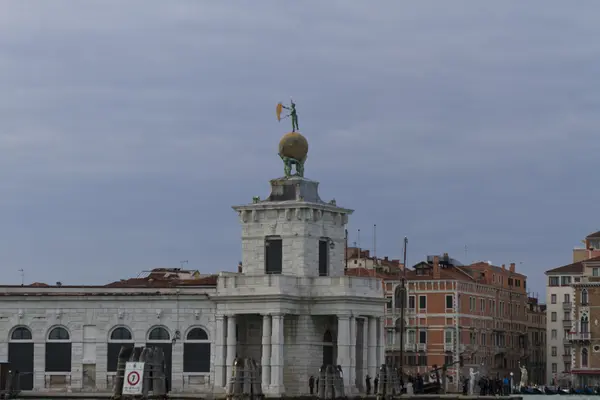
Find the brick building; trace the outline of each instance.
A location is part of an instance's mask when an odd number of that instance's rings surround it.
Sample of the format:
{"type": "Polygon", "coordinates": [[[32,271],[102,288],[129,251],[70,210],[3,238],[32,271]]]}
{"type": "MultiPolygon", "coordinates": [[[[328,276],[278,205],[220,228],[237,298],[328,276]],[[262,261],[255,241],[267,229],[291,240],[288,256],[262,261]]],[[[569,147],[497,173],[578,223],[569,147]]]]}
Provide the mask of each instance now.
{"type": "MultiPolygon", "coordinates": [[[[434,365],[458,361],[461,353],[465,355],[465,363],[478,367],[484,363],[488,374],[517,372],[519,361],[527,363],[529,358],[527,332],[529,313],[539,315],[539,309],[530,307],[526,289],[526,276],[516,272],[515,264],[500,267],[483,262],[465,266],[445,254],[441,257],[431,256],[406,273],[407,301],[405,313],[404,367],[413,373],[424,373],[434,365]]],[[[389,277],[384,284],[387,299],[386,314],[386,355],[388,364],[401,365],[400,336],[402,298],[400,281],[394,277],[389,277]]],[[[449,369],[450,380],[457,382],[461,374],[460,367],[449,369]]]]}
{"type": "Polygon", "coordinates": [[[526,336],[525,351],[526,359],[522,360],[527,366],[529,374],[529,381],[534,384],[540,384],[547,382],[546,365],[547,356],[545,343],[546,335],[546,322],[547,308],[545,304],[540,304],[537,298],[529,297],[526,310],[527,319],[526,326],[527,332],[526,336]]]}
{"type": "Polygon", "coordinates": [[[573,291],[573,302],[571,312],[572,326],[568,336],[568,342],[571,346],[572,351],[568,356],[571,360],[571,377],[575,386],[587,385],[594,386],[600,385],[600,264],[600,257],[595,257],[581,262],[582,268],[581,280],[572,283],[573,291]]]}

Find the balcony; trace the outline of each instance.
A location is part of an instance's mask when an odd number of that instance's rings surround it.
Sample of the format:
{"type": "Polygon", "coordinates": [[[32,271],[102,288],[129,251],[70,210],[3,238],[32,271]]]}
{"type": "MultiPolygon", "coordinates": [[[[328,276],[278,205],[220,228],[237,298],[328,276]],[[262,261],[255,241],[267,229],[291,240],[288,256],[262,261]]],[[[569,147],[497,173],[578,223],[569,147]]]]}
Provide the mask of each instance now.
{"type": "Polygon", "coordinates": [[[415,343],[405,343],[404,345],[405,351],[415,351],[416,347],[415,343]]]}
{"type": "Polygon", "coordinates": [[[496,345],[495,344],[494,349],[495,354],[498,354],[506,352],[506,347],[503,345],[496,345]]]}
{"type": "Polygon", "coordinates": [[[572,326],[572,320],[570,319],[563,319],[563,328],[566,329],[570,329],[572,326]]]}
{"type": "Polygon", "coordinates": [[[452,343],[444,343],[444,351],[447,352],[453,352],[454,350],[454,344],[452,343]]]}
{"type": "Polygon", "coordinates": [[[416,309],[414,308],[408,308],[406,310],[405,309],[406,315],[413,316],[416,314],[416,309]]]}
{"type": "Polygon", "coordinates": [[[576,332],[574,333],[570,333],[569,336],[569,340],[574,341],[588,341],[591,339],[591,335],[590,332],[576,332]]]}
{"type": "Polygon", "coordinates": [[[563,305],[563,311],[571,311],[572,309],[572,303],[570,302],[564,302],[562,303],[563,305]]]}
{"type": "Polygon", "coordinates": [[[417,351],[421,352],[425,352],[427,350],[427,346],[426,343],[418,343],[417,346],[417,351]]]}
{"type": "Polygon", "coordinates": [[[566,335],[563,339],[563,345],[567,346],[571,345],[571,340],[569,336],[571,335],[566,335]]]}
{"type": "Polygon", "coordinates": [[[562,356],[563,362],[571,362],[572,358],[572,355],[570,354],[563,354],[562,356]]]}

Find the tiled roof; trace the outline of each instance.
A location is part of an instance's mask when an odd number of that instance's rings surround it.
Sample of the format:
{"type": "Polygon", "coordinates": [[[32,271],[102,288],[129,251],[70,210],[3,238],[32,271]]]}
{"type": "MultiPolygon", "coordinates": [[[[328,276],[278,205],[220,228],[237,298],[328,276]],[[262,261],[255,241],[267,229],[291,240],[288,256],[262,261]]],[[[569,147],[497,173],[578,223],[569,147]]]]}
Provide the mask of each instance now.
{"type": "Polygon", "coordinates": [[[598,231],[596,232],[591,234],[587,236],[586,235],[586,239],[593,239],[600,238],[600,231],[598,231]]]}
{"type": "Polygon", "coordinates": [[[583,273],[584,267],[584,262],[595,261],[600,261],[600,256],[594,257],[587,260],[582,261],[555,268],[550,270],[546,271],[546,275],[555,274],[579,274],[583,273]]]}
{"type": "Polygon", "coordinates": [[[176,279],[178,278],[171,279],[147,278],[134,278],[118,281],[105,285],[105,287],[118,288],[169,288],[183,286],[216,286],[218,277],[217,275],[204,276],[206,277],[190,279],[176,279]]]}

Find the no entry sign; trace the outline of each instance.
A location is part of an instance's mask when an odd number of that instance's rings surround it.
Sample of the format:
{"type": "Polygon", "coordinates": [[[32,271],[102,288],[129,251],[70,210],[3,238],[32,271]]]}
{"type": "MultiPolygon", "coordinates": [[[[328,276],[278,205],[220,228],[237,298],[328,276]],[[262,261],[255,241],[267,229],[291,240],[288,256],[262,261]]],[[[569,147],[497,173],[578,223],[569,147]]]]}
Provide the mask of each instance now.
{"type": "Polygon", "coordinates": [[[131,395],[135,395],[142,394],[142,380],[144,368],[144,363],[140,362],[127,362],[125,370],[123,389],[123,394],[131,395]]]}

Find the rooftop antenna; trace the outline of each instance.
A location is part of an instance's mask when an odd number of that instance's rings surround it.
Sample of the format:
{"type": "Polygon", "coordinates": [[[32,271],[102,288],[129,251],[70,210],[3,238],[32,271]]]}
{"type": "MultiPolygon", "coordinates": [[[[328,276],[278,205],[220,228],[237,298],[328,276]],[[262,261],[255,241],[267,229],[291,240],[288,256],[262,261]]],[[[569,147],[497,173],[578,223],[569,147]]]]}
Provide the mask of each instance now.
{"type": "Polygon", "coordinates": [[[188,260],[182,260],[184,261],[180,261],[180,266],[182,270],[183,268],[183,264],[188,264],[188,260]]]}
{"type": "Polygon", "coordinates": [[[18,270],[20,272],[21,280],[21,286],[24,286],[24,271],[22,268],[18,270]]]}

